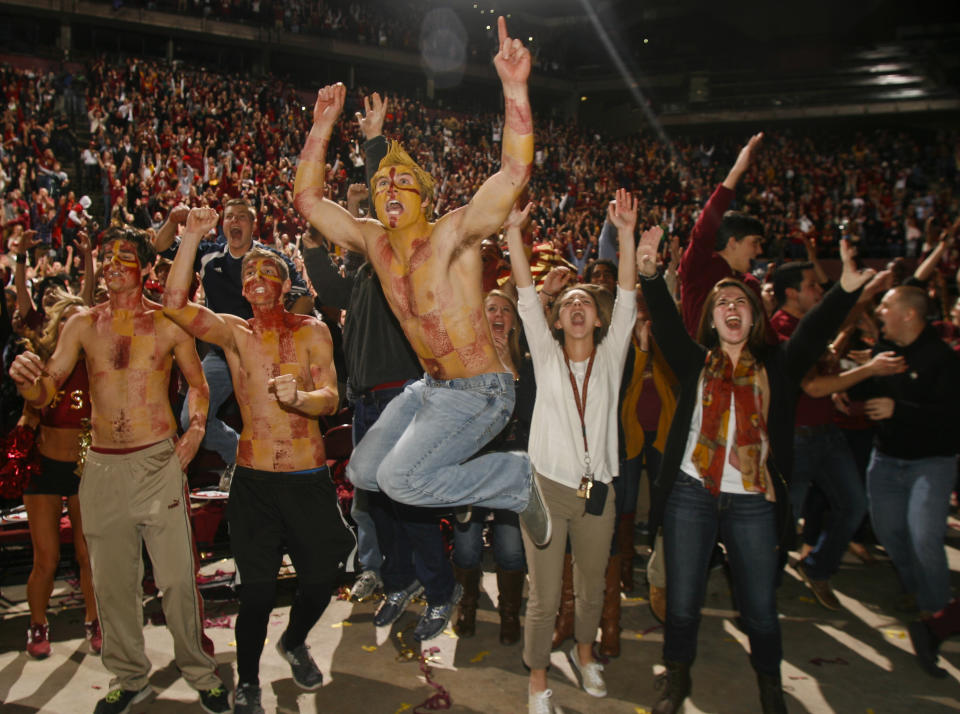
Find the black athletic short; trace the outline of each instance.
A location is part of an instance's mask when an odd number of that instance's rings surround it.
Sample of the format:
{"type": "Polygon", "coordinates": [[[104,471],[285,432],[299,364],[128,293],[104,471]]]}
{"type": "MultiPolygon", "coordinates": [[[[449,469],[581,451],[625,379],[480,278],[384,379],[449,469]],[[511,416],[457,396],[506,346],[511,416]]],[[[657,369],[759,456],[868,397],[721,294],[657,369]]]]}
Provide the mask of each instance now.
{"type": "Polygon", "coordinates": [[[284,549],[289,553],[299,581],[307,583],[327,583],[334,579],[356,547],[355,537],[343,518],[336,497],[336,491],[326,467],[307,472],[266,472],[238,466],[231,484],[227,513],[229,522],[231,547],[236,564],[240,583],[273,582],[277,577],[284,549]]]}
{"type": "Polygon", "coordinates": [[[41,455],[40,472],[34,475],[24,490],[24,495],[58,495],[62,497],[77,495],[80,479],[74,472],[77,466],[76,462],[70,462],[55,460],[41,455]]]}

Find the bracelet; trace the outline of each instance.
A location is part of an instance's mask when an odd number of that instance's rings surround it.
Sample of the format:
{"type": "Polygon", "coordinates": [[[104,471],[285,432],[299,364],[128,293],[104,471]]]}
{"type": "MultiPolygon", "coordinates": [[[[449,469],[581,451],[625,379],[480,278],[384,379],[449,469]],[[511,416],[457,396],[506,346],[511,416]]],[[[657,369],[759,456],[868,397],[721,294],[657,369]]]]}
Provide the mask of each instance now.
{"type": "Polygon", "coordinates": [[[541,294],[545,295],[552,300],[556,298],[557,297],[557,293],[551,293],[545,290],[546,289],[541,289],[541,294]]]}
{"type": "Polygon", "coordinates": [[[15,253],[13,255],[13,259],[15,263],[26,265],[27,263],[27,258],[25,254],[15,253]]]}

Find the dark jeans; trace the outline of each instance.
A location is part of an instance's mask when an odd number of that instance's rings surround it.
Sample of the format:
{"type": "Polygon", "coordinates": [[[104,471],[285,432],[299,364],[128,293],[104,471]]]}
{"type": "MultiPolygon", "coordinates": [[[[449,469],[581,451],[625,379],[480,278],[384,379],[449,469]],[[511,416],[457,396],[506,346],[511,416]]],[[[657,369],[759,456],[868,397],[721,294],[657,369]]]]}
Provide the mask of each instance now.
{"type": "MultiPolygon", "coordinates": [[[[498,568],[504,570],[524,570],[525,560],[518,514],[501,509],[493,511],[494,516],[491,528],[493,539],[494,560],[498,568]]],[[[464,570],[481,567],[483,554],[483,525],[489,510],[480,508],[474,510],[471,520],[465,524],[456,523],[454,527],[454,545],[452,557],[453,563],[464,570]]]]}
{"type": "Polygon", "coordinates": [[[823,520],[824,529],[820,534],[813,551],[804,561],[805,570],[812,580],[827,580],[836,572],[851,538],[860,525],[866,512],[866,494],[854,459],[847,442],[841,431],[834,425],[808,430],[798,426],[794,438],[794,466],[791,495],[795,518],[799,518],[805,504],[819,503],[822,510],[823,501],[808,501],[807,494],[810,484],[815,484],[825,498],[831,513],[830,518],[823,520]]]}
{"type": "MultiPolygon", "coordinates": [[[[380,571],[386,593],[407,588],[416,578],[424,586],[427,599],[431,605],[441,604],[450,598],[454,585],[452,568],[448,558],[439,524],[440,510],[408,506],[394,502],[381,492],[367,490],[365,500],[368,514],[374,526],[376,543],[383,558],[380,571]]],[[[354,439],[357,444],[377,420],[389,402],[403,391],[403,387],[367,392],[362,395],[347,394],[354,408],[354,439]]],[[[376,559],[359,520],[357,525],[361,531],[360,560],[363,565],[376,559]]]]}
{"type": "Polygon", "coordinates": [[[680,471],[668,498],[664,518],[664,551],[667,579],[667,611],[663,656],[666,661],[691,663],[695,660],[701,609],[705,596],[710,558],[719,532],[725,545],[741,621],[751,644],[751,663],[757,672],[779,675],[782,656],[782,645],[776,605],[776,584],[779,567],[779,560],[775,505],[763,496],[722,493],[716,498],[696,479],[680,471]]]}

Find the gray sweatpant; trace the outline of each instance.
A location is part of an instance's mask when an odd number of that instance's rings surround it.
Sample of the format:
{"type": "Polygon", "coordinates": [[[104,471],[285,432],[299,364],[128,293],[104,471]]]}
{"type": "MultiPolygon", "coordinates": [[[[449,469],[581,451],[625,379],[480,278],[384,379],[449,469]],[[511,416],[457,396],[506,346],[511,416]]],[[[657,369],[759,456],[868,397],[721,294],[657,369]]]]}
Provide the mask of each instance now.
{"type": "Polygon", "coordinates": [[[145,543],[153,565],[155,581],[160,591],[167,626],[173,637],[175,661],[187,682],[199,691],[221,686],[214,661],[201,647],[202,625],[199,594],[196,588],[194,555],[185,478],[174,452],[173,441],[169,439],[129,454],[106,454],[88,450],[78,493],[91,563],[103,639],[102,664],[115,676],[110,686],[137,691],[147,684],[151,665],[145,654],[142,627],[142,576],[141,543],[145,543]]]}

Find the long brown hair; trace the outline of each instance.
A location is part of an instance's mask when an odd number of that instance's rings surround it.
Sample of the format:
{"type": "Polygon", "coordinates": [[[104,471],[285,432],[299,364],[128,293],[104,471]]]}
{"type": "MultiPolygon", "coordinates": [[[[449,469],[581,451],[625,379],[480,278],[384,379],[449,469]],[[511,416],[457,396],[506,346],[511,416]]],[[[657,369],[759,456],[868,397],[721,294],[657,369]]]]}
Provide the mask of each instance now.
{"type": "Polygon", "coordinates": [[[724,288],[731,287],[739,289],[749,301],[752,312],[753,321],[747,342],[747,347],[754,355],[758,354],[757,350],[766,343],[766,322],[765,313],[760,299],[754,291],[741,281],[731,278],[726,278],[717,282],[706,298],[701,314],[696,337],[698,342],[709,349],[717,347],[719,343],[718,335],[713,322],[713,311],[719,291],[724,288]]]}

